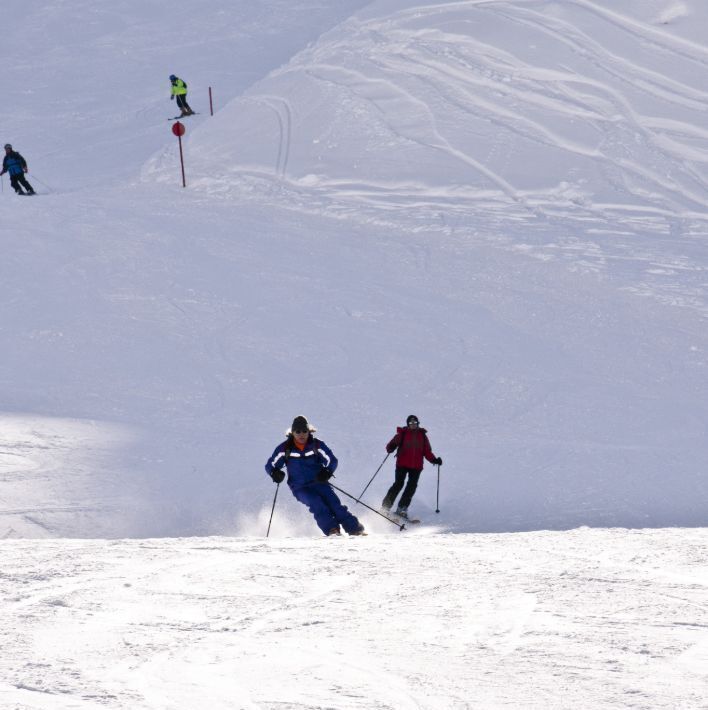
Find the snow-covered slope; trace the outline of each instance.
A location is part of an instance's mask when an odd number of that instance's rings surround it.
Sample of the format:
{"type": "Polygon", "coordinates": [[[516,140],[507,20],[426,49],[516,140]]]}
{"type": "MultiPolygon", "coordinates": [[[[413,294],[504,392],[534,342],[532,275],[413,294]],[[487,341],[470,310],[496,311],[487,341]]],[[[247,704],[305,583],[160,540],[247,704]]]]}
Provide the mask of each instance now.
{"type": "Polygon", "coordinates": [[[521,708],[525,710],[616,709],[695,710],[705,707],[708,656],[705,554],[707,531],[582,530],[561,533],[541,532],[510,535],[423,535],[345,539],[263,541],[225,538],[127,541],[5,541],[4,557],[8,570],[0,579],[4,602],[0,609],[0,706],[35,710],[196,710],[254,710],[330,708],[341,710],[451,710],[521,708]]]}
{"type": "MultiPolygon", "coordinates": [[[[0,550],[0,707],[27,710],[329,708],[459,710],[463,708],[705,708],[708,686],[705,529],[708,516],[707,239],[707,4],[701,0],[470,0],[466,2],[329,0],[147,0],[6,2],[2,6],[0,138],[24,152],[41,197],[18,200],[3,177],[0,199],[0,538],[0,550]],[[438,495],[434,471],[426,467],[413,507],[424,524],[403,532],[356,505],[370,537],[321,539],[308,512],[281,487],[269,540],[263,540],[276,490],[261,467],[294,415],[303,411],[341,459],[335,485],[358,495],[384,457],[384,445],[409,412],[418,413],[443,464],[438,495]],[[186,125],[187,191],[180,188],[166,77],[173,71],[187,79],[198,115],[186,125]],[[206,87],[215,88],[217,115],[207,116],[206,87]],[[585,526],[655,527],[649,530],[569,528],[585,526]]],[[[376,506],[393,477],[389,459],[364,500],[376,506]]]]}
{"type": "MultiPolygon", "coordinates": [[[[436,478],[428,467],[414,505],[453,531],[499,531],[599,525],[704,525],[708,509],[706,336],[706,190],[708,57],[695,28],[707,18],[702,2],[634,2],[618,11],[610,1],[416,3],[409,0],[358,2],[177,3],[170,13],[154,3],[83,6],[81,33],[74,33],[77,7],[46,1],[30,8],[12,5],[13,40],[0,49],[10,86],[2,117],[3,135],[25,154],[44,198],[20,202],[5,187],[0,206],[3,234],[1,333],[3,337],[0,536],[263,533],[257,514],[269,507],[273,490],[261,467],[295,414],[306,412],[341,459],[338,485],[358,495],[384,456],[384,445],[409,412],[418,413],[442,459],[441,516],[435,516],[436,478]],[[187,188],[179,187],[165,76],[172,70],[188,79],[200,116],[187,127],[187,188]],[[205,87],[217,88],[217,116],[207,117],[205,87]],[[35,57],[16,43],[42,34],[35,57]]],[[[306,510],[284,497],[278,534],[316,534],[306,510]]],[[[367,494],[376,505],[393,477],[389,461],[367,494]]]]}
{"type": "MultiPolygon", "coordinates": [[[[423,6],[408,2],[372,3],[366,11],[339,26],[226,109],[194,142],[200,165],[228,182],[235,167],[268,171],[356,207],[409,208],[413,204],[495,201],[529,216],[548,217],[563,208],[577,217],[615,219],[626,212],[673,217],[707,213],[708,135],[702,122],[708,97],[708,50],[703,45],[610,9],[611,3],[577,2],[484,2],[439,3],[423,6]],[[229,124],[228,137],[218,128],[229,124]]],[[[708,19],[705,7],[694,21],[708,19]]]]}
{"type": "Polygon", "coordinates": [[[3,35],[2,54],[4,71],[3,98],[0,114],[4,139],[26,149],[37,175],[61,192],[99,184],[113,184],[131,179],[146,157],[167,141],[167,117],[176,114],[174,103],[166,102],[170,92],[169,74],[174,73],[187,79],[191,104],[204,118],[209,112],[208,90],[211,86],[217,109],[350,14],[366,4],[366,0],[309,1],[271,0],[264,2],[208,0],[199,3],[181,0],[166,4],[158,0],[116,0],[112,2],[44,0],[31,3],[5,3],[2,11],[3,35]]]}

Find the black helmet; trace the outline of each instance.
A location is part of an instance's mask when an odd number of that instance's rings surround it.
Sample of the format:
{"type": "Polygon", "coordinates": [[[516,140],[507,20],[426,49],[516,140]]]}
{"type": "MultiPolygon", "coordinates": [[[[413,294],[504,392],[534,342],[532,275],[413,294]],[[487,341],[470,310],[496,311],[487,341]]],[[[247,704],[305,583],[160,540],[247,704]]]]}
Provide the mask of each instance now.
{"type": "Polygon", "coordinates": [[[4,148],[7,150],[12,150],[12,145],[8,143],[9,144],[5,144],[4,148]]]}
{"type": "Polygon", "coordinates": [[[291,426],[291,433],[304,432],[308,432],[312,431],[312,428],[304,415],[300,415],[295,417],[291,426]]]}
{"type": "Polygon", "coordinates": [[[177,78],[174,74],[171,74],[169,77],[170,81],[174,82],[177,78]]]}

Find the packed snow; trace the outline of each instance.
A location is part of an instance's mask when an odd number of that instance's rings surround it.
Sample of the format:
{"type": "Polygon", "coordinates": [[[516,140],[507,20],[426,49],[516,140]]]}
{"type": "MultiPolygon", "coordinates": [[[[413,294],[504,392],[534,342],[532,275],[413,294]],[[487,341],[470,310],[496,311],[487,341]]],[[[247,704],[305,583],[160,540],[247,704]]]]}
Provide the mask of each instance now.
{"type": "MultiPolygon", "coordinates": [[[[18,199],[2,176],[0,480],[1,610],[0,708],[707,708],[708,672],[706,521],[708,517],[708,328],[708,93],[707,4],[697,0],[461,0],[457,2],[272,0],[237,2],[40,0],[3,7],[1,138],[24,154],[38,198],[18,199]],[[370,533],[366,538],[326,540],[283,485],[266,539],[275,488],[262,466],[296,415],[303,413],[341,460],[334,484],[357,498],[385,457],[385,445],[410,412],[418,415],[443,466],[425,468],[411,509],[423,524],[403,532],[343,494],[370,533]],[[181,187],[177,141],[170,131],[169,73],[185,78],[195,116],[184,120],[187,190],[181,187]]],[[[390,457],[361,500],[376,510],[394,475],[390,457]]]]}
{"type": "Polygon", "coordinates": [[[99,708],[232,710],[325,708],[409,710],[447,708],[705,708],[707,659],[706,530],[577,530],[566,532],[540,532],[495,535],[425,534],[312,540],[301,536],[270,542],[251,538],[201,538],[99,542],[71,540],[16,541],[8,547],[0,587],[3,597],[0,705],[4,708],[59,710],[99,708]]]}

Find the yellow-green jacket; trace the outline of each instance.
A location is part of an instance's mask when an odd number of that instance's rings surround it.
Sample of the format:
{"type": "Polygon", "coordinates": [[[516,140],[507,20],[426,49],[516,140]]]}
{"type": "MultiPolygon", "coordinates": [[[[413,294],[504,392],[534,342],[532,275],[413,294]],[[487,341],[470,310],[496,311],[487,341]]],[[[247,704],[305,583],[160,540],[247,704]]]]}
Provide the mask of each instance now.
{"type": "Polygon", "coordinates": [[[176,78],[176,80],[172,82],[172,86],[171,91],[172,95],[187,95],[187,85],[181,78],[176,78]]]}

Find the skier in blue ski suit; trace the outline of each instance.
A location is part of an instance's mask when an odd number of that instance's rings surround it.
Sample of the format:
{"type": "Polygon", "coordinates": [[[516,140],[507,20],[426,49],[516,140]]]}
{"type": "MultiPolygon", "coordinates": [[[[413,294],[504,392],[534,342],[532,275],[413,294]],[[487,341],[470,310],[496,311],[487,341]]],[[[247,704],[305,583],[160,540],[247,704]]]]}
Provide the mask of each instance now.
{"type": "Polygon", "coordinates": [[[349,535],[364,535],[364,528],[358,520],[341,502],[328,482],[338,465],[337,459],[327,445],[313,436],[314,429],[308,423],[305,417],[299,416],[294,419],[286,440],[277,446],[265,465],[265,470],[275,483],[284,481],[285,475],[282,469],[286,468],[288,476],[288,484],[296,500],[307,506],[313,515],[318,526],[325,535],[341,535],[340,524],[349,535]]]}
{"type": "Polygon", "coordinates": [[[28,170],[27,164],[23,156],[18,152],[13,150],[11,143],[4,146],[5,152],[5,156],[3,160],[0,176],[7,172],[10,174],[11,185],[17,194],[21,195],[25,194],[21,188],[24,187],[27,195],[34,195],[35,191],[25,178],[25,174],[28,170]]]}

